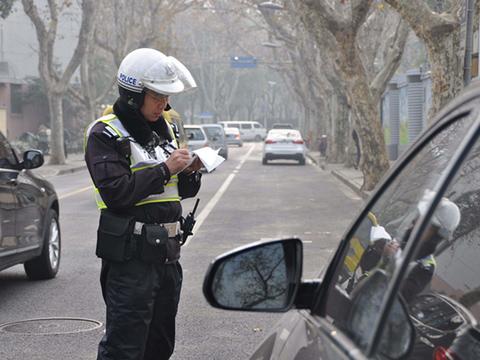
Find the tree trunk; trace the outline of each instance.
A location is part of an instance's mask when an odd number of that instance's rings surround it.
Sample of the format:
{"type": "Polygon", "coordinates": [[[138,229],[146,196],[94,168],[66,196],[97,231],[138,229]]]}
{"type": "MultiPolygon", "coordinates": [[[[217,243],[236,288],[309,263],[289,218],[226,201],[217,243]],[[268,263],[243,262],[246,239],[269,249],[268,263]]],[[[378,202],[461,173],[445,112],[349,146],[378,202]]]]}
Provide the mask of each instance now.
{"type": "Polygon", "coordinates": [[[91,100],[86,104],[85,111],[87,119],[85,119],[85,121],[86,125],[90,124],[90,123],[98,118],[98,115],[95,110],[96,106],[94,101],[92,100],[91,100]]]}
{"type": "Polygon", "coordinates": [[[428,121],[430,123],[436,113],[440,110],[453,98],[460,92],[463,87],[463,58],[461,55],[461,41],[460,37],[461,33],[459,25],[454,31],[450,32],[448,36],[433,37],[426,40],[428,55],[431,66],[432,86],[432,105],[429,111],[428,121]]]}
{"type": "Polygon", "coordinates": [[[369,82],[358,52],[357,45],[353,38],[349,40],[337,41],[341,45],[337,59],[337,64],[341,75],[346,85],[349,99],[354,117],[354,127],[357,131],[360,139],[361,154],[360,165],[364,178],[363,190],[372,190],[379,180],[389,167],[389,165],[383,131],[381,124],[379,111],[377,102],[370,91],[369,82]]]}
{"type": "Polygon", "coordinates": [[[348,137],[350,133],[348,119],[350,110],[346,96],[342,94],[336,94],[336,107],[332,115],[333,125],[332,123],[333,130],[328,140],[328,145],[327,149],[328,157],[328,162],[335,163],[342,163],[346,161],[346,152],[348,137]]]}
{"type": "Polygon", "coordinates": [[[47,92],[48,102],[49,102],[50,120],[51,135],[50,146],[50,164],[58,164],[62,165],[65,164],[64,140],[63,125],[62,95],[55,93],[51,92],[47,92]]]}

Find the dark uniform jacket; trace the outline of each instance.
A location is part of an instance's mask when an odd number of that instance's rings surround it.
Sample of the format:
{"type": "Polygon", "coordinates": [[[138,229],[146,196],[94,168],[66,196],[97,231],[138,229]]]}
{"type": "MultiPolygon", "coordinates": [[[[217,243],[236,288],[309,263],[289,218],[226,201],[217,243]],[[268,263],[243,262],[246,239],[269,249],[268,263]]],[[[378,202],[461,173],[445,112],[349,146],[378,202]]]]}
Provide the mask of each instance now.
{"type": "MultiPolygon", "coordinates": [[[[139,206],[133,206],[138,202],[151,194],[158,194],[164,192],[164,185],[171,179],[167,168],[164,164],[139,170],[134,173],[130,171],[129,159],[121,153],[117,139],[106,132],[104,123],[98,122],[91,130],[86,145],[85,160],[92,179],[108,209],[117,213],[135,216],[136,220],[147,223],[164,223],[178,221],[182,213],[181,202],[166,202],[152,203],[139,206]]],[[[183,198],[195,196],[200,187],[200,174],[196,173],[190,176],[180,173],[178,177],[179,195],[183,198]]],[[[142,118],[127,118],[118,106],[118,100],[114,107],[116,115],[132,136],[138,141],[135,135],[136,131],[131,127],[141,126],[144,133],[149,131],[144,126],[152,127],[142,118]]],[[[156,133],[160,132],[160,140],[169,138],[168,129],[157,126],[156,133]]],[[[156,123],[165,124],[164,118],[160,118],[156,123]]]]}

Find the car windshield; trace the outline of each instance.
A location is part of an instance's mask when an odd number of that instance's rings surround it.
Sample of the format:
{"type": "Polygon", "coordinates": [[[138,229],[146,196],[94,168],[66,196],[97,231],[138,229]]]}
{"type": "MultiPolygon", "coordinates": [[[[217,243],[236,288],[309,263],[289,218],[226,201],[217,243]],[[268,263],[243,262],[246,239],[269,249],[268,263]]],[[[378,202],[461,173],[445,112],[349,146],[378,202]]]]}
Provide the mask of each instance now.
{"type": "Polygon", "coordinates": [[[195,141],[201,140],[205,140],[205,136],[201,129],[199,128],[185,128],[185,132],[188,140],[195,141]]]}
{"type": "Polygon", "coordinates": [[[203,126],[204,129],[208,138],[212,141],[215,137],[218,140],[222,140],[224,137],[224,131],[221,127],[217,126],[203,126]]]}

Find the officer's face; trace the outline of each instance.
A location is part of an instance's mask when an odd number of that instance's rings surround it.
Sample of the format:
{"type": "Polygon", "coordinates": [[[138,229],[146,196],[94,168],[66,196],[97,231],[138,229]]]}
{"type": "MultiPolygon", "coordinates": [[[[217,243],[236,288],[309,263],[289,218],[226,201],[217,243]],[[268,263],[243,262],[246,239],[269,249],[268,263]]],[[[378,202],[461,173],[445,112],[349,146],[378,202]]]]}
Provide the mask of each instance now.
{"type": "Polygon", "coordinates": [[[157,94],[148,90],[147,90],[145,94],[144,102],[140,110],[143,115],[147,121],[154,122],[158,120],[168,103],[169,97],[165,95],[157,94]]]}

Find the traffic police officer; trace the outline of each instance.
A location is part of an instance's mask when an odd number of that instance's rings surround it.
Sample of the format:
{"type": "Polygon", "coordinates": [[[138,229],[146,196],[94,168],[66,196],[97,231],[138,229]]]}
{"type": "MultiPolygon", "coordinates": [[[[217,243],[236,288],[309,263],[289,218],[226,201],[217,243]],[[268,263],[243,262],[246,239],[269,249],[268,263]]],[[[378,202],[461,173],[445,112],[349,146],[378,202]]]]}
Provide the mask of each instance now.
{"type": "Polygon", "coordinates": [[[196,87],[195,81],[188,70],[179,61],[156,50],[144,48],[135,50],[126,56],[119,67],[117,78],[120,95],[113,107],[113,113],[102,117],[90,124],[86,132],[85,159],[94,184],[97,205],[101,211],[98,231],[96,253],[102,260],[101,285],[106,307],[106,331],[99,345],[97,359],[167,359],[173,354],[175,335],[175,322],[182,280],[182,270],[179,263],[181,239],[181,199],[197,195],[200,185],[200,162],[197,158],[193,161],[187,149],[178,149],[175,133],[162,116],[162,112],[167,109],[169,96],[196,87]]]}

